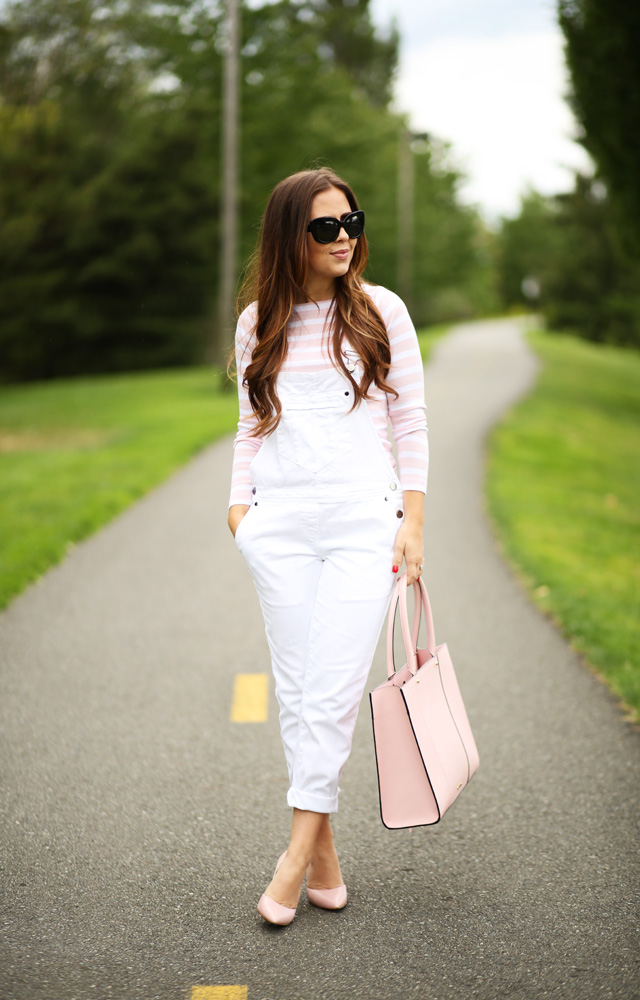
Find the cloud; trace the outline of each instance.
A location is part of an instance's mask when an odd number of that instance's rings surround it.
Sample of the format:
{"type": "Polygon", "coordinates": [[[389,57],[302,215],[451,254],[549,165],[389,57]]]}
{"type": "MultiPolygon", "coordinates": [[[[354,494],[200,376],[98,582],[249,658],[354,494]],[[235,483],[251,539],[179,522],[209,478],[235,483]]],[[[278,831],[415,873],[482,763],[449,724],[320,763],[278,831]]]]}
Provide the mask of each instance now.
{"type": "Polygon", "coordinates": [[[478,37],[492,38],[506,33],[540,31],[557,21],[556,0],[460,0],[371,0],[370,8],[374,21],[383,28],[396,18],[401,32],[403,52],[408,52],[428,38],[459,37],[462,29],[465,38],[478,37]]]}
{"type": "Polygon", "coordinates": [[[453,141],[455,161],[464,167],[470,178],[460,192],[465,201],[479,203],[489,218],[517,212],[520,194],[528,184],[547,194],[572,187],[571,167],[589,169],[590,161],[584,150],[573,139],[577,127],[564,97],[568,85],[560,30],[551,28],[543,31],[510,33],[491,38],[450,37],[435,39],[405,52],[395,93],[398,108],[409,113],[413,127],[453,141]]]}

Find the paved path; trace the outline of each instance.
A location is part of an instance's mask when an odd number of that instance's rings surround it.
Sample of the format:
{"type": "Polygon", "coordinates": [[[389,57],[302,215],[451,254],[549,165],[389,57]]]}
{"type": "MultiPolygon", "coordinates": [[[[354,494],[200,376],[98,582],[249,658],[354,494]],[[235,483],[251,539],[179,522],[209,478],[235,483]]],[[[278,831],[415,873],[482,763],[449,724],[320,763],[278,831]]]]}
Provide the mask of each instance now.
{"type": "MultiPolygon", "coordinates": [[[[640,737],[623,720],[614,702],[527,599],[500,558],[485,518],[481,496],[484,436],[501,411],[531,386],[536,368],[515,320],[460,326],[440,344],[426,374],[432,458],[427,513],[426,572],[439,639],[449,643],[480,751],[482,768],[443,822],[435,828],[391,833],[379,823],[368,705],[363,703],[335,826],[351,902],[342,914],[322,913],[302,902],[294,925],[282,931],[263,926],[254,909],[287,832],[286,777],[272,692],[267,724],[239,725],[228,722],[233,674],[266,668],[265,644],[255,591],[224,524],[231,443],[217,444],[87,542],[0,616],[3,815],[0,830],[4,885],[0,993],[7,1000],[188,999],[193,985],[246,985],[249,1000],[407,1000],[504,1000],[640,998],[640,941],[638,933],[640,737]]],[[[384,676],[383,658],[376,656],[370,687],[384,676]]]]}

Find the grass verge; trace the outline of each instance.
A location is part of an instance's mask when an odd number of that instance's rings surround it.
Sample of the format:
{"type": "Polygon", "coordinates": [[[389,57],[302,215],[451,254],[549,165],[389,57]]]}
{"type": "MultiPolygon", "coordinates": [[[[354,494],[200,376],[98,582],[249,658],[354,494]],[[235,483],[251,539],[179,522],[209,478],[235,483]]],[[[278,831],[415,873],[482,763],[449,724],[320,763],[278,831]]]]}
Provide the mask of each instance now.
{"type": "Polygon", "coordinates": [[[534,392],[510,411],[494,430],[488,445],[487,503],[507,557],[517,570],[536,603],[553,618],[576,650],[580,652],[628,709],[636,723],[640,718],[640,547],[639,543],[640,511],[640,352],[590,343],[571,336],[535,331],[527,336],[544,365],[534,392]]]}
{"type": "MultiPolygon", "coordinates": [[[[234,431],[237,419],[236,389],[222,393],[216,373],[209,366],[120,375],[108,375],[1,387],[0,398],[0,608],[64,557],[71,546],[97,530],[217,437],[234,431]]],[[[434,341],[446,331],[446,326],[420,331],[421,346],[427,356],[434,341]]]]}
{"type": "Polygon", "coordinates": [[[62,558],[71,545],[94,532],[214,439],[233,430],[237,420],[237,399],[235,391],[221,393],[216,373],[209,367],[81,378],[3,387],[0,393],[0,518],[3,528],[0,540],[0,607],[62,558]]]}

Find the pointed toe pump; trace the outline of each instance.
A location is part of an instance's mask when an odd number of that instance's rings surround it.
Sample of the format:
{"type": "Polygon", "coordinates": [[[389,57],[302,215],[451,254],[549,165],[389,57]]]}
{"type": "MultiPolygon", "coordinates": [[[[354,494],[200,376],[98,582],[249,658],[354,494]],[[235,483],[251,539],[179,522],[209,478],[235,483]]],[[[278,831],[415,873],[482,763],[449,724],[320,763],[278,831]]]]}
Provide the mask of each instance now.
{"type": "Polygon", "coordinates": [[[337,887],[329,889],[314,889],[307,886],[307,895],[309,902],[318,907],[330,910],[338,910],[344,908],[347,902],[347,886],[343,884],[337,887]]]}
{"type": "Polygon", "coordinates": [[[296,908],[287,907],[279,903],[270,896],[263,894],[260,899],[257,905],[257,909],[262,918],[271,924],[283,926],[290,924],[293,920],[296,914],[296,908]]]}
{"type": "MultiPolygon", "coordinates": [[[[296,914],[297,908],[293,908],[282,905],[264,892],[257,905],[257,909],[262,918],[268,922],[275,925],[284,926],[290,924],[293,920],[296,914]]],[[[277,872],[286,854],[286,850],[279,858],[275,870],[274,874],[277,872]]]]}

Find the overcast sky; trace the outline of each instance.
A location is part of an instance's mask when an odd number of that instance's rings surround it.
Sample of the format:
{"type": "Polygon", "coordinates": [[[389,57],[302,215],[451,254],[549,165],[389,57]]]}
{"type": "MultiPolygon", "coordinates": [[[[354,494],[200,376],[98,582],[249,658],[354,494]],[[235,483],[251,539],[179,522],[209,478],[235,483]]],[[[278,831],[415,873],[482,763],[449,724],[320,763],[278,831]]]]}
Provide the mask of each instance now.
{"type": "Polygon", "coordinates": [[[488,220],[518,211],[519,197],[528,184],[545,193],[567,190],[573,185],[571,167],[589,169],[591,163],[583,148],[574,141],[575,121],[563,96],[567,86],[562,35],[556,21],[556,5],[550,0],[371,0],[372,17],[379,26],[387,26],[395,15],[401,36],[401,58],[396,90],[397,110],[408,111],[413,129],[431,132],[453,143],[453,161],[464,169],[469,179],[460,192],[465,200],[479,206],[488,220]]]}

